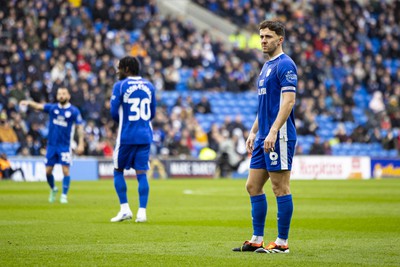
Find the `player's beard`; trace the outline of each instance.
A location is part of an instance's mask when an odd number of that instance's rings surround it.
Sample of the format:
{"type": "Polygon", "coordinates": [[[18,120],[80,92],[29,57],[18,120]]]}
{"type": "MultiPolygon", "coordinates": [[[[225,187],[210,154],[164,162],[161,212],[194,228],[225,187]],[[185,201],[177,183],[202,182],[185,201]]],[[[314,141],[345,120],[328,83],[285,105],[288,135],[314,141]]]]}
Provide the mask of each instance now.
{"type": "Polygon", "coordinates": [[[267,44],[265,50],[263,47],[263,54],[268,56],[271,57],[273,56],[278,48],[278,46],[277,42],[272,42],[274,43],[267,44]]]}
{"type": "Polygon", "coordinates": [[[272,58],[275,53],[277,49],[276,45],[275,47],[267,47],[267,49],[263,50],[263,54],[269,57],[270,58],[271,56],[272,58]]]}
{"type": "Polygon", "coordinates": [[[69,101],[66,99],[59,99],[58,102],[63,106],[69,101]]]}

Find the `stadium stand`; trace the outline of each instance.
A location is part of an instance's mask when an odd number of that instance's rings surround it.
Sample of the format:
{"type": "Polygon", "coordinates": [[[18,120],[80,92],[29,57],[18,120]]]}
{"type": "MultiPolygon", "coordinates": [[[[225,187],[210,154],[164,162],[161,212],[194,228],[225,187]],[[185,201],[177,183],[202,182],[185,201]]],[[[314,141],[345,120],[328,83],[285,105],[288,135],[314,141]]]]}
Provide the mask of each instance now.
{"type": "MultiPolygon", "coordinates": [[[[240,114],[244,125],[242,139],[246,138],[247,132],[256,116],[257,102],[252,86],[265,59],[249,40],[248,46],[231,44],[233,48],[223,43],[236,40],[212,38],[211,29],[199,31],[192,22],[173,15],[161,16],[155,0],[122,0],[42,1],[22,0],[8,2],[0,7],[0,30],[1,34],[0,61],[0,110],[16,133],[17,142],[0,142],[0,151],[12,155],[36,155],[44,152],[47,128],[45,115],[29,111],[23,114],[22,122],[18,117],[20,110],[17,101],[29,97],[36,101],[53,102],[57,88],[64,85],[70,88],[73,96],[70,102],[79,107],[86,122],[86,155],[104,155],[112,146],[117,126],[110,120],[108,100],[115,77],[115,64],[122,55],[128,54],[140,57],[143,67],[143,75],[153,82],[158,90],[159,109],[154,123],[158,128],[160,138],[154,153],[177,154],[173,150],[185,135],[192,156],[196,157],[203,146],[207,145],[207,136],[213,123],[217,123],[220,133],[229,128],[233,135],[232,124],[236,115],[240,114]],[[205,95],[211,106],[211,113],[197,113],[195,107],[205,95]]],[[[300,77],[296,107],[297,126],[299,134],[297,153],[308,154],[317,136],[331,148],[325,152],[335,155],[366,155],[384,157],[395,157],[399,155],[400,102],[400,3],[396,1],[379,2],[365,6],[359,1],[304,1],[291,4],[287,1],[215,0],[196,0],[198,7],[214,13],[237,26],[246,36],[257,31],[257,23],[266,18],[277,18],[286,22],[288,35],[284,50],[297,62],[300,77]],[[378,91],[382,97],[375,96],[378,91]]]]}

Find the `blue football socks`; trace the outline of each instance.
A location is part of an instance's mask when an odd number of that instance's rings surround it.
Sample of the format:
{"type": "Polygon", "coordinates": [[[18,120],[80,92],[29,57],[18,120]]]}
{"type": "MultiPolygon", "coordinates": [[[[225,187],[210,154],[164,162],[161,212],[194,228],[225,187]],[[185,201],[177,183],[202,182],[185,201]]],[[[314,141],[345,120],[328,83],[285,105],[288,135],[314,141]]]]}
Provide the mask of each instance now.
{"type": "Polygon", "coordinates": [[[251,196],[250,197],[252,208],[251,212],[252,216],[253,234],[253,235],[258,236],[264,236],[264,231],[265,223],[267,212],[267,205],[266,194],[261,194],[263,195],[251,196]]]}
{"type": "Polygon", "coordinates": [[[149,191],[149,186],[146,173],[142,173],[144,174],[139,174],[137,175],[138,185],[139,203],[139,207],[142,208],[146,208],[147,206],[149,191]]]}
{"type": "Polygon", "coordinates": [[[46,178],[49,185],[51,189],[54,189],[54,177],[51,173],[50,175],[46,175],[46,178]]]}
{"type": "Polygon", "coordinates": [[[293,206],[292,195],[290,194],[291,195],[280,196],[276,198],[277,200],[277,207],[278,211],[277,215],[278,233],[278,237],[282,239],[288,239],[290,224],[293,212],[293,206]]]}
{"type": "Polygon", "coordinates": [[[120,204],[123,204],[128,202],[127,199],[127,188],[125,180],[122,172],[114,170],[114,186],[116,191],[119,198],[120,204]]]}
{"type": "Polygon", "coordinates": [[[62,194],[67,195],[69,189],[70,183],[70,176],[64,176],[62,183],[63,184],[62,193],[62,194]]]}

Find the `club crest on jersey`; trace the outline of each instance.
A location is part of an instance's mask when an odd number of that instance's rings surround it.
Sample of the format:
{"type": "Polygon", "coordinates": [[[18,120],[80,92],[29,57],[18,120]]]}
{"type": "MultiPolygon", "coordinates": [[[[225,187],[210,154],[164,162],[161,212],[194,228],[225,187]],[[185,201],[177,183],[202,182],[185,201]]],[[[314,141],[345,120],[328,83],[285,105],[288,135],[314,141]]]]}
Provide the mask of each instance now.
{"type": "Polygon", "coordinates": [[[297,81],[297,74],[296,74],[291,70],[289,70],[285,75],[286,79],[288,82],[292,82],[292,83],[297,81]]]}
{"type": "Polygon", "coordinates": [[[268,77],[270,74],[272,70],[270,69],[268,69],[265,77],[268,77]]]}
{"type": "Polygon", "coordinates": [[[71,117],[71,115],[72,115],[70,111],[66,111],[65,114],[66,119],[67,118],[71,117]]]}
{"type": "Polygon", "coordinates": [[[260,79],[259,81],[259,85],[260,87],[263,86],[264,82],[264,79],[260,79]]]}

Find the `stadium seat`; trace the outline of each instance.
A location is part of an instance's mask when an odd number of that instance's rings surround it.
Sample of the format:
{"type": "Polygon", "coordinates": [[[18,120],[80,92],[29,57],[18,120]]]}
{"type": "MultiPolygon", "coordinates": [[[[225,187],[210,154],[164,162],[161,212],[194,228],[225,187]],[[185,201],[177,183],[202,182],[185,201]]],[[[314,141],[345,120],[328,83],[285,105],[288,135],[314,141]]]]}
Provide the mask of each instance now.
{"type": "Polygon", "coordinates": [[[399,151],[395,150],[397,149],[391,149],[393,150],[389,150],[388,153],[388,157],[395,158],[399,156],[399,151]]]}
{"type": "Polygon", "coordinates": [[[1,144],[0,142],[0,153],[4,153],[8,156],[15,156],[17,153],[18,148],[19,150],[20,144],[19,142],[13,143],[6,142],[2,142],[1,144]]]}
{"type": "Polygon", "coordinates": [[[345,124],[344,125],[346,130],[346,134],[349,135],[351,134],[356,127],[356,124],[352,122],[348,121],[347,121],[343,123],[345,124]]]}
{"type": "Polygon", "coordinates": [[[323,128],[321,128],[317,130],[317,134],[324,140],[328,140],[332,138],[333,138],[334,134],[334,132],[332,130],[323,128]]]}
{"type": "Polygon", "coordinates": [[[314,141],[315,137],[311,135],[306,135],[304,139],[305,144],[306,143],[311,143],[309,144],[314,143],[314,141]]]}

